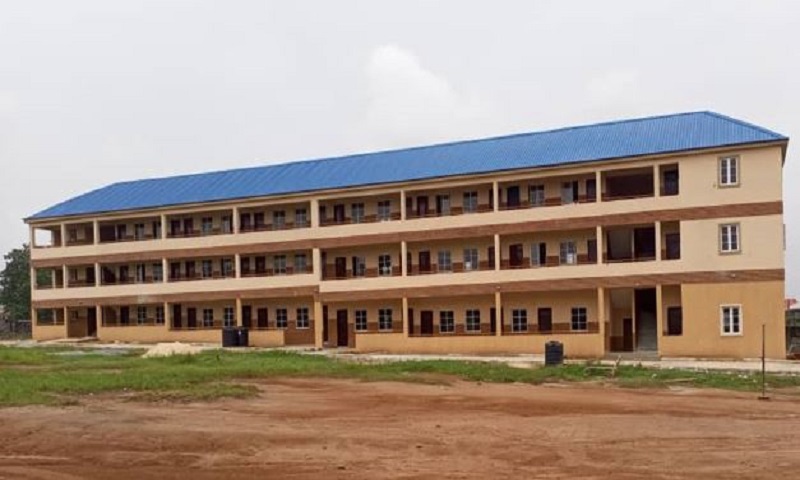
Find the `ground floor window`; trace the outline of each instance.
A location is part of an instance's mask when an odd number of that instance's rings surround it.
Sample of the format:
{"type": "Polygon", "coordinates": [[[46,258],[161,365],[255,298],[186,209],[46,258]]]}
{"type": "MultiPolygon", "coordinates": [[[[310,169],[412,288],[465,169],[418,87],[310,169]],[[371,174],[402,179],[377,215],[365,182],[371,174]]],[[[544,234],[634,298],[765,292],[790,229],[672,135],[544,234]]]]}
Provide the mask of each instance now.
{"type": "Polygon", "coordinates": [[[512,332],[525,332],[528,330],[527,309],[513,309],[512,312],[512,332]]]}
{"type": "Polygon", "coordinates": [[[677,336],[682,335],[682,307],[667,307],[667,335],[672,336],[677,336]]]}
{"type": "Polygon", "coordinates": [[[283,308],[277,308],[276,311],[276,328],[284,329],[288,327],[288,314],[287,309],[283,308]]]}
{"type": "Polygon", "coordinates": [[[476,309],[470,309],[466,311],[465,319],[466,329],[467,332],[480,332],[480,310],[476,309]]]}
{"type": "Polygon", "coordinates": [[[379,310],[379,330],[390,331],[392,330],[392,324],[393,322],[392,317],[392,313],[393,313],[391,308],[383,308],[379,310]]]}
{"type": "Polygon", "coordinates": [[[226,327],[230,327],[235,326],[235,316],[233,307],[225,307],[223,313],[223,325],[226,327]]]}
{"type": "Polygon", "coordinates": [[[583,331],[588,330],[587,309],[584,307],[574,307],[571,311],[571,329],[574,331],[583,331]]]}
{"type": "Polygon", "coordinates": [[[213,327],[214,322],[213,313],[213,309],[203,309],[203,326],[208,328],[209,327],[213,327]]]}
{"type": "Polygon", "coordinates": [[[138,307],[137,308],[137,324],[139,325],[143,325],[146,323],[147,319],[147,308],[144,306],[140,306],[138,307]]]}
{"type": "Polygon", "coordinates": [[[440,322],[439,327],[440,333],[454,333],[455,329],[454,316],[453,311],[440,311],[440,322]]]}
{"type": "Polygon", "coordinates": [[[164,325],[165,323],[165,311],[163,306],[157,306],[156,308],[155,323],[158,325],[164,325]]]}
{"type": "Polygon", "coordinates": [[[741,305],[723,305],[721,308],[721,329],[722,335],[740,335],[742,332],[741,305]]]}
{"type": "Polygon", "coordinates": [[[297,329],[307,329],[310,327],[309,310],[307,307],[297,308],[297,329]]]}
{"type": "Polygon", "coordinates": [[[368,327],[368,319],[366,310],[355,310],[355,331],[367,331],[368,327]]]}

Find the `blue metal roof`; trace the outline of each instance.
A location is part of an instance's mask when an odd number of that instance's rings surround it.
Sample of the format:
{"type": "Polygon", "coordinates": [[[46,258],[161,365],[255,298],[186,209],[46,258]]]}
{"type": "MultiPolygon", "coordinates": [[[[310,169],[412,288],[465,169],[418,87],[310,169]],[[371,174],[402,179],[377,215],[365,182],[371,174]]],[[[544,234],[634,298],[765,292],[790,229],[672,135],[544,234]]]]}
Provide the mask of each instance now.
{"type": "Polygon", "coordinates": [[[783,140],[787,137],[763,128],[713,112],[692,112],[669,115],[617,121],[545,131],[372,153],[190,175],[116,183],[65,201],[33,215],[30,219],[37,219],[140,209],[305,192],[327,189],[381,184],[450,176],[566,164],[724,146],[783,140]]]}

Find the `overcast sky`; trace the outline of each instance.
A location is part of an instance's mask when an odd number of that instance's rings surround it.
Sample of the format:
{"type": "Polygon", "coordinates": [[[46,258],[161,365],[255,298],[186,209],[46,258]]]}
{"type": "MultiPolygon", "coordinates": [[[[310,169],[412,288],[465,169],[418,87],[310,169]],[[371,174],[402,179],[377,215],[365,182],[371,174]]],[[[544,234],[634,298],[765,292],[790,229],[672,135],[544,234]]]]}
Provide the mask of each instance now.
{"type": "MultiPolygon", "coordinates": [[[[5,252],[28,240],[22,218],[64,199],[116,181],[254,165],[467,138],[537,130],[612,119],[707,109],[744,119],[800,140],[800,1],[482,1],[285,1],[71,1],[0,0],[0,251],[5,252]]],[[[785,188],[787,232],[787,293],[800,297],[800,220],[800,188],[785,188]]],[[[790,145],[783,178],[800,178],[800,160],[790,145]]]]}

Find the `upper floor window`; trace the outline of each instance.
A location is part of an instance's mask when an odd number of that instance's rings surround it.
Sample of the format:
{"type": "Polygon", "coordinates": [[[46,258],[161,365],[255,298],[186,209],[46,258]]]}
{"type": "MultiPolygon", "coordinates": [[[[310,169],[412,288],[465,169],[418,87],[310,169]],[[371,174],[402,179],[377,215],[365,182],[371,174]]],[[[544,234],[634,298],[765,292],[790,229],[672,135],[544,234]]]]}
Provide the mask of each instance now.
{"type": "Polygon", "coordinates": [[[361,223],[364,221],[365,213],[364,203],[355,203],[351,205],[351,215],[352,223],[361,223]]]}
{"type": "Polygon", "coordinates": [[[578,191],[579,187],[579,182],[575,181],[568,182],[563,182],[561,192],[561,204],[569,204],[574,203],[578,201],[579,193],[578,191]]]}
{"type": "Polygon", "coordinates": [[[162,282],[163,280],[163,264],[161,263],[155,263],[153,264],[152,265],[152,269],[153,281],[156,282],[162,282]]]}
{"type": "Polygon", "coordinates": [[[228,277],[232,277],[234,274],[234,270],[233,259],[229,258],[222,259],[222,270],[223,276],[228,277]]]}
{"type": "Polygon", "coordinates": [[[144,283],[146,278],[146,268],[145,264],[137,264],[136,267],[136,274],[135,279],[136,283],[144,283]]]}
{"type": "Polygon", "coordinates": [[[383,276],[387,276],[392,275],[392,264],[391,255],[384,254],[379,256],[379,275],[383,276]]]}
{"type": "Polygon", "coordinates": [[[739,183],[739,157],[735,156],[729,156],[719,158],[719,182],[720,186],[737,186],[739,183]]]}
{"type": "Polygon", "coordinates": [[[287,273],[286,266],[286,255],[275,255],[273,258],[273,264],[274,274],[279,275],[287,273]]]}
{"type": "Polygon", "coordinates": [[[209,235],[214,232],[213,231],[213,221],[212,217],[203,217],[202,220],[201,225],[201,229],[202,235],[209,235]]]}
{"type": "Polygon", "coordinates": [[[468,248],[464,250],[464,270],[467,271],[477,270],[479,267],[479,256],[478,249],[474,248],[468,248]]]}
{"type": "Polygon", "coordinates": [[[463,213],[472,213],[477,212],[478,208],[478,192],[473,191],[471,192],[464,192],[463,197],[463,213]]]}
{"type": "Polygon", "coordinates": [[[450,200],[450,195],[436,195],[436,201],[437,215],[441,216],[444,215],[451,215],[450,200]]]}
{"type": "Polygon", "coordinates": [[[440,320],[439,327],[440,333],[455,333],[454,312],[452,311],[440,311],[440,320]]]}
{"type": "Polygon", "coordinates": [[[366,265],[365,257],[361,256],[353,256],[352,259],[352,273],[354,277],[365,277],[366,265]]]}
{"type": "Polygon", "coordinates": [[[742,331],[741,305],[724,305],[720,307],[721,313],[721,335],[741,335],[742,331]]]}
{"type": "Polygon", "coordinates": [[[355,331],[365,331],[368,329],[367,318],[367,310],[355,310],[355,331]]]}
{"type": "Polygon", "coordinates": [[[134,231],[134,239],[137,240],[143,240],[145,237],[145,225],[142,223],[138,223],[140,224],[135,224],[134,231]]]}
{"type": "Polygon", "coordinates": [[[203,278],[208,278],[212,277],[213,273],[213,265],[212,260],[203,260],[202,263],[202,274],[203,278]]]}
{"type": "Polygon", "coordinates": [[[531,185],[529,188],[529,198],[531,206],[545,206],[545,190],[544,185],[531,185]]]}
{"type": "Polygon", "coordinates": [[[308,222],[308,218],[307,209],[303,208],[299,208],[295,210],[295,225],[299,227],[307,226],[308,222]]]}
{"type": "Polygon", "coordinates": [[[307,258],[306,254],[295,254],[294,259],[294,267],[295,273],[305,273],[307,269],[307,258]]]}
{"type": "Polygon", "coordinates": [[[547,262],[547,246],[545,242],[535,242],[531,244],[531,266],[545,266],[547,262]]]}
{"type": "Polygon", "coordinates": [[[588,329],[587,310],[585,307],[576,307],[571,309],[571,329],[574,331],[584,331],[588,329]]]}
{"type": "Polygon", "coordinates": [[[379,221],[386,221],[391,219],[391,200],[385,200],[383,201],[379,201],[377,205],[377,217],[379,221]]]}
{"type": "Polygon", "coordinates": [[[165,311],[163,306],[157,306],[155,309],[155,323],[158,325],[163,325],[165,322],[165,311]]]}
{"type": "Polygon", "coordinates": [[[723,224],[719,226],[720,250],[723,253],[735,253],[740,251],[740,237],[739,224],[723,224]]]}
{"type": "Polygon", "coordinates": [[[576,242],[569,240],[571,241],[565,241],[560,243],[560,247],[559,258],[560,264],[565,265],[572,265],[577,264],[577,257],[576,242]]]}
{"type": "Polygon", "coordinates": [[[232,233],[232,217],[227,215],[222,217],[222,223],[221,221],[222,228],[222,232],[226,234],[232,233]]]}
{"type": "Polygon", "coordinates": [[[451,252],[448,250],[443,250],[438,252],[438,270],[441,272],[448,272],[452,271],[452,261],[451,252]]]}
{"type": "Polygon", "coordinates": [[[296,316],[297,314],[296,322],[296,328],[301,329],[308,329],[310,326],[309,309],[306,307],[301,307],[296,309],[296,316]]]}
{"type": "Polygon", "coordinates": [[[286,221],[286,216],[285,211],[277,211],[273,212],[273,229],[281,229],[285,227],[286,221]]]}

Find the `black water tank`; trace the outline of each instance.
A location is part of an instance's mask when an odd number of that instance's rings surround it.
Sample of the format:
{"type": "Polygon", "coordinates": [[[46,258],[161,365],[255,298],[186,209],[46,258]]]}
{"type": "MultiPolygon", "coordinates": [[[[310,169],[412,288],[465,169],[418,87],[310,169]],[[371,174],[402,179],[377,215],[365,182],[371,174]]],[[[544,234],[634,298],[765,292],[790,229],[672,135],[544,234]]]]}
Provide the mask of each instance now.
{"type": "Polygon", "coordinates": [[[239,327],[235,330],[237,330],[237,346],[242,347],[249,347],[249,331],[247,327],[239,327]]]}
{"type": "Polygon", "coordinates": [[[222,330],[222,347],[234,347],[238,346],[239,337],[239,333],[236,328],[232,327],[224,327],[222,330]]]}
{"type": "Polygon", "coordinates": [[[555,366],[563,364],[564,356],[564,352],[563,343],[555,341],[550,341],[545,344],[545,366],[555,366]]]}

